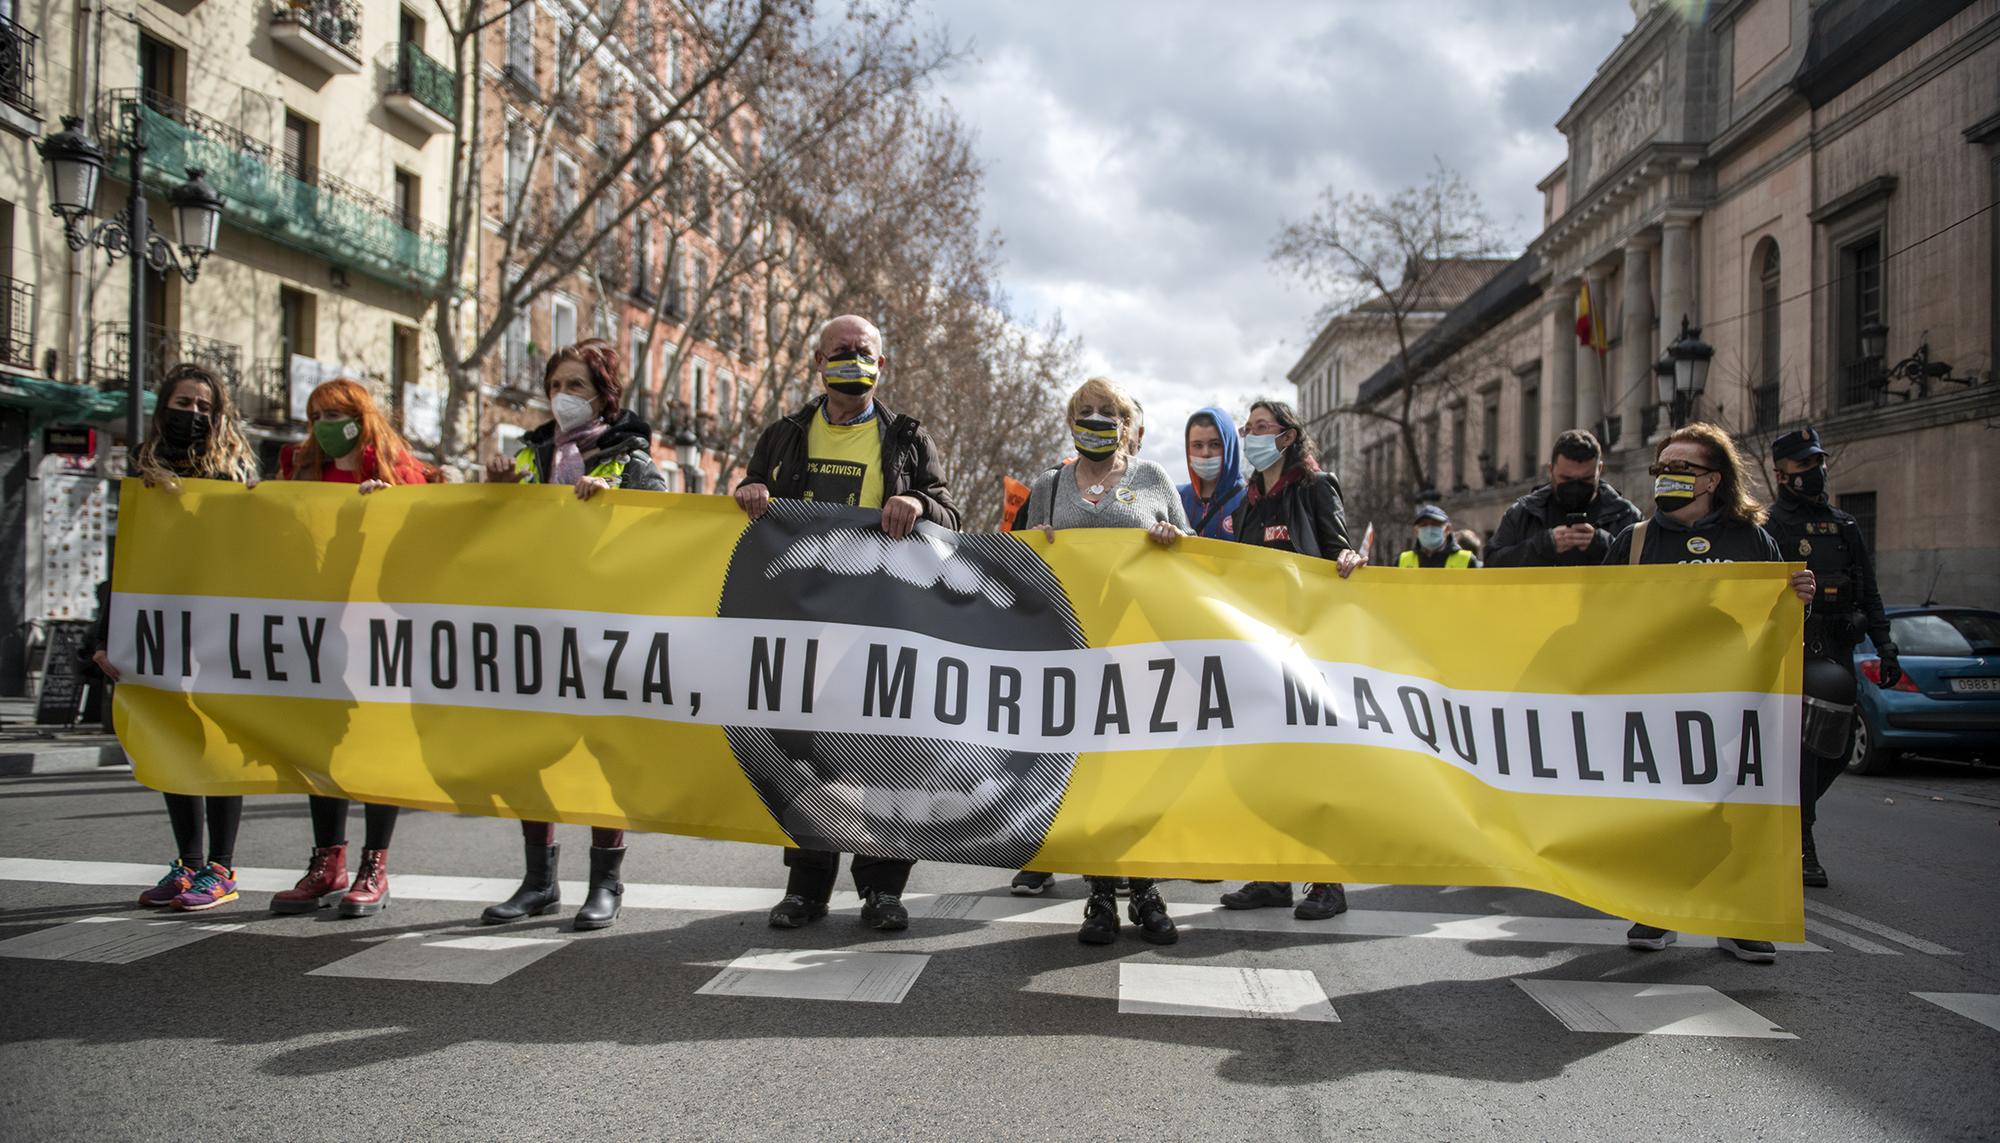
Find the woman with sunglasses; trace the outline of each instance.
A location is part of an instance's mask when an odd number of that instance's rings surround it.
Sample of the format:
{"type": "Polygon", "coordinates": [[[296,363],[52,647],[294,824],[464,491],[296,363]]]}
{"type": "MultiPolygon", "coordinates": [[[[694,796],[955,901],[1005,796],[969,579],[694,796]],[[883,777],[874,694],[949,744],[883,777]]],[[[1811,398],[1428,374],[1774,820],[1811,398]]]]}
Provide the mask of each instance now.
{"type": "MultiPolygon", "coordinates": [[[[1261,400],[1252,405],[1242,431],[1243,457],[1253,472],[1235,517],[1234,533],[1237,541],[1334,561],[1342,578],[1368,563],[1366,554],[1353,547],[1346,531],[1343,502],[1337,479],[1319,466],[1315,447],[1294,409],[1283,401],[1261,400]]],[[[1230,910],[1293,906],[1296,919],[1324,920],[1348,911],[1343,885],[1331,882],[1311,883],[1295,906],[1290,882],[1254,881],[1220,896],[1220,902],[1230,910]]]]}
{"type": "MultiPolygon", "coordinates": [[[[1747,490],[1744,463],[1727,431],[1710,423],[1695,423],[1675,430],[1662,439],[1650,470],[1655,479],[1654,510],[1650,517],[1626,528],[1610,545],[1606,565],[1750,562],[1784,562],[1778,544],[1762,527],[1766,512],[1747,490]]],[[[1719,947],[1743,961],[1766,964],[1775,960],[1775,946],[1763,940],[1718,938],[1719,947]]],[[[1677,938],[1674,932],[1635,922],[1628,931],[1627,942],[1631,948],[1653,951],[1664,949],[1677,938]]],[[[1805,569],[1790,576],[1790,588],[1809,606],[1816,590],[1813,572],[1805,569]]]]}
{"type": "MultiPolygon", "coordinates": [[[[361,496],[396,485],[420,485],[427,482],[427,471],[412,453],[407,441],[390,425],[366,386],[351,378],[337,378],[318,385],[308,397],[306,411],[311,433],[302,441],[286,445],[278,456],[281,479],[356,484],[361,496]]],[[[307,796],[314,839],[307,870],[293,888],[273,895],[270,910],[280,914],[305,914],[336,903],[341,917],[361,917],[377,914],[391,902],[385,863],[400,809],[394,805],[364,804],[365,835],[360,863],[350,882],[347,864],[349,799],[316,794],[307,796]]]]}
{"type": "MultiPolygon", "coordinates": [[[[208,367],[184,362],[168,370],[157,391],[156,406],[147,437],[132,454],[132,466],[148,487],[177,491],[183,478],[222,480],[253,486],[259,481],[255,457],[241,433],[227,387],[208,367]]],[[[141,906],[172,907],[181,911],[206,911],[239,899],[232,855],[242,815],[242,796],[201,796],[167,792],[164,796],[178,856],[158,883],[138,895],[141,906]],[[207,850],[203,852],[203,825],[207,826],[207,850]]],[[[121,674],[106,654],[109,612],[104,606],[88,638],[91,662],[114,684],[121,674]]]]}

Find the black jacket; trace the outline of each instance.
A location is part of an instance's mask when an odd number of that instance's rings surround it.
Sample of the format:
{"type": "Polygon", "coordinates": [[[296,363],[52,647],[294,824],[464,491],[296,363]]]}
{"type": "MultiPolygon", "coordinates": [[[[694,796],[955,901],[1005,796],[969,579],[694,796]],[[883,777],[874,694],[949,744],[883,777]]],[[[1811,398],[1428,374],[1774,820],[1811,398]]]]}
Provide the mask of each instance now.
{"type": "MultiPolygon", "coordinates": [[[[915,418],[894,413],[877,399],[875,407],[883,459],[883,496],[912,495],[924,504],[923,518],[953,530],[960,526],[961,512],[951,497],[931,438],[915,418]]],[[[772,497],[803,498],[807,477],[807,448],[812,418],[819,416],[826,400],[823,395],[814,398],[800,411],[776,421],[764,430],[746,466],[746,474],[737,486],[764,484],[772,497]]]]}
{"type": "Polygon", "coordinates": [[[1484,562],[1489,567],[1575,566],[1602,564],[1614,538],[1641,518],[1640,510],[1622,497],[1609,482],[1600,481],[1596,497],[1586,511],[1597,533],[1589,548],[1556,554],[1550,531],[1564,522],[1564,512],[1554,503],[1552,484],[1539,487],[1510,505],[1484,551],[1484,562]]]}
{"type": "MultiPolygon", "coordinates": [[[[664,491],[668,485],[651,458],[652,427],[630,410],[622,409],[610,419],[607,429],[582,456],[583,470],[588,474],[607,462],[621,462],[617,487],[643,491],[664,491]]],[[[553,463],[557,422],[549,421],[525,433],[521,439],[521,450],[533,450],[534,477],[537,482],[546,482],[553,463]]]]}
{"type": "Polygon", "coordinates": [[[1317,470],[1281,488],[1277,493],[1254,500],[1247,496],[1232,516],[1238,541],[1320,558],[1335,559],[1341,551],[1352,549],[1345,524],[1343,503],[1337,479],[1330,473],[1317,470]]]}
{"type": "Polygon", "coordinates": [[[1807,645],[1821,644],[1822,651],[1838,648],[1845,655],[1866,633],[1878,646],[1890,640],[1890,631],[1867,544],[1854,517],[1825,503],[1781,494],[1772,508],[1764,529],[1772,535],[1784,559],[1806,563],[1816,576],[1816,596],[1806,622],[1807,645]]]}
{"type": "MultiPolygon", "coordinates": [[[[1714,512],[1689,526],[1657,512],[1648,521],[1639,564],[1759,562],[1784,562],[1776,543],[1762,527],[1750,522],[1723,518],[1714,512]]],[[[1634,528],[1628,527],[1613,541],[1603,562],[1608,565],[1628,564],[1634,528]]]]}

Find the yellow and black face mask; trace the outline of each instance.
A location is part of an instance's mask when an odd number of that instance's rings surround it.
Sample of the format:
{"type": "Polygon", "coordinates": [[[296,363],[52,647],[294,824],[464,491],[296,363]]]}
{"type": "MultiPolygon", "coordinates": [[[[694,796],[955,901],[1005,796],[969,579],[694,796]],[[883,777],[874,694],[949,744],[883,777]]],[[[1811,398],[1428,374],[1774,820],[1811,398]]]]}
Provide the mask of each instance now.
{"type": "Polygon", "coordinates": [[[875,359],[858,355],[847,355],[828,360],[822,370],[822,375],[829,389],[849,395],[858,396],[870,392],[877,382],[881,365],[875,359]]]}
{"type": "Polygon", "coordinates": [[[1086,417],[1075,420],[1072,424],[1073,441],[1080,455],[1092,460],[1102,460],[1116,453],[1120,440],[1120,425],[1116,420],[1100,417],[1086,417]]]}

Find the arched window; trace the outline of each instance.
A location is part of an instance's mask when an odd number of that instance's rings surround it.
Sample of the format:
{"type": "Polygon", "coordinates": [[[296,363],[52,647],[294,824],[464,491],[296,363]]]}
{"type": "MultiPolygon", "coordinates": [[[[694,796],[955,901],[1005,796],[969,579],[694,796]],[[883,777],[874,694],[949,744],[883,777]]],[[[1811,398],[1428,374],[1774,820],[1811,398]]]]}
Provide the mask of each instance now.
{"type": "Polygon", "coordinates": [[[1767,238],[1759,246],[1755,260],[1758,325],[1758,374],[1751,396],[1756,430],[1774,427],[1780,421],[1782,363],[1781,359],[1782,337],[1781,304],[1782,300],[1780,251],[1775,241],[1767,238]]]}

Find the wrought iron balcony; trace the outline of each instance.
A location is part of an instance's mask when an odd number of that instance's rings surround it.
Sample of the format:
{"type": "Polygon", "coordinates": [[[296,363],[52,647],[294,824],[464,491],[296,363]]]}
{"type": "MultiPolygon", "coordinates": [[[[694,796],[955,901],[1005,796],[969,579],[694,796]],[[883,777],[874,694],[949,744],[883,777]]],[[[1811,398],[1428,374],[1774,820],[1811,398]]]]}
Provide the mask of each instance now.
{"type": "Polygon", "coordinates": [[[26,370],[34,369],[34,290],[32,285],[0,276],[0,362],[26,370]]]}
{"type": "Polygon", "coordinates": [[[1779,424],[1781,412],[1781,388],[1779,383],[1773,382],[1753,387],[1750,392],[1750,401],[1752,413],[1752,431],[1761,433],[1772,430],[1779,424]]]}
{"type": "MultiPolygon", "coordinates": [[[[143,335],[147,377],[157,379],[175,365],[190,361],[208,367],[236,393],[242,387],[242,347],[233,344],[148,323],[143,335]]],[[[91,383],[105,390],[124,390],[129,375],[132,347],[130,322],[105,321],[92,323],[88,372],[91,383]]]]}
{"type": "Polygon", "coordinates": [[[408,226],[409,220],[392,204],[324,171],[298,167],[292,159],[276,157],[270,145],[161,96],[129,89],[111,93],[106,119],[118,125],[107,174],[123,173],[124,149],[134,117],[143,123],[147,145],[145,180],[161,192],[184,180],[186,167],[203,168],[208,181],[226,196],[225,222],[395,284],[427,291],[437,287],[444,275],[445,242],[443,233],[431,225],[408,226]]]}
{"type": "Polygon", "coordinates": [[[457,117],[456,73],[428,55],[414,42],[406,41],[400,44],[395,78],[389,94],[389,107],[433,133],[449,132],[457,117]]]}
{"type": "Polygon", "coordinates": [[[271,425],[285,425],[291,420],[289,392],[289,357],[259,358],[244,379],[235,389],[235,400],[239,414],[247,421],[271,425]]]}
{"type": "Polygon", "coordinates": [[[272,7],[271,22],[272,39],[331,73],[354,74],[363,69],[360,44],[361,8],[359,0],[276,0],[272,7]]]}
{"type": "Polygon", "coordinates": [[[37,36],[10,19],[0,18],[0,101],[32,116],[40,113],[35,101],[34,80],[34,62],[37,36]]]}

